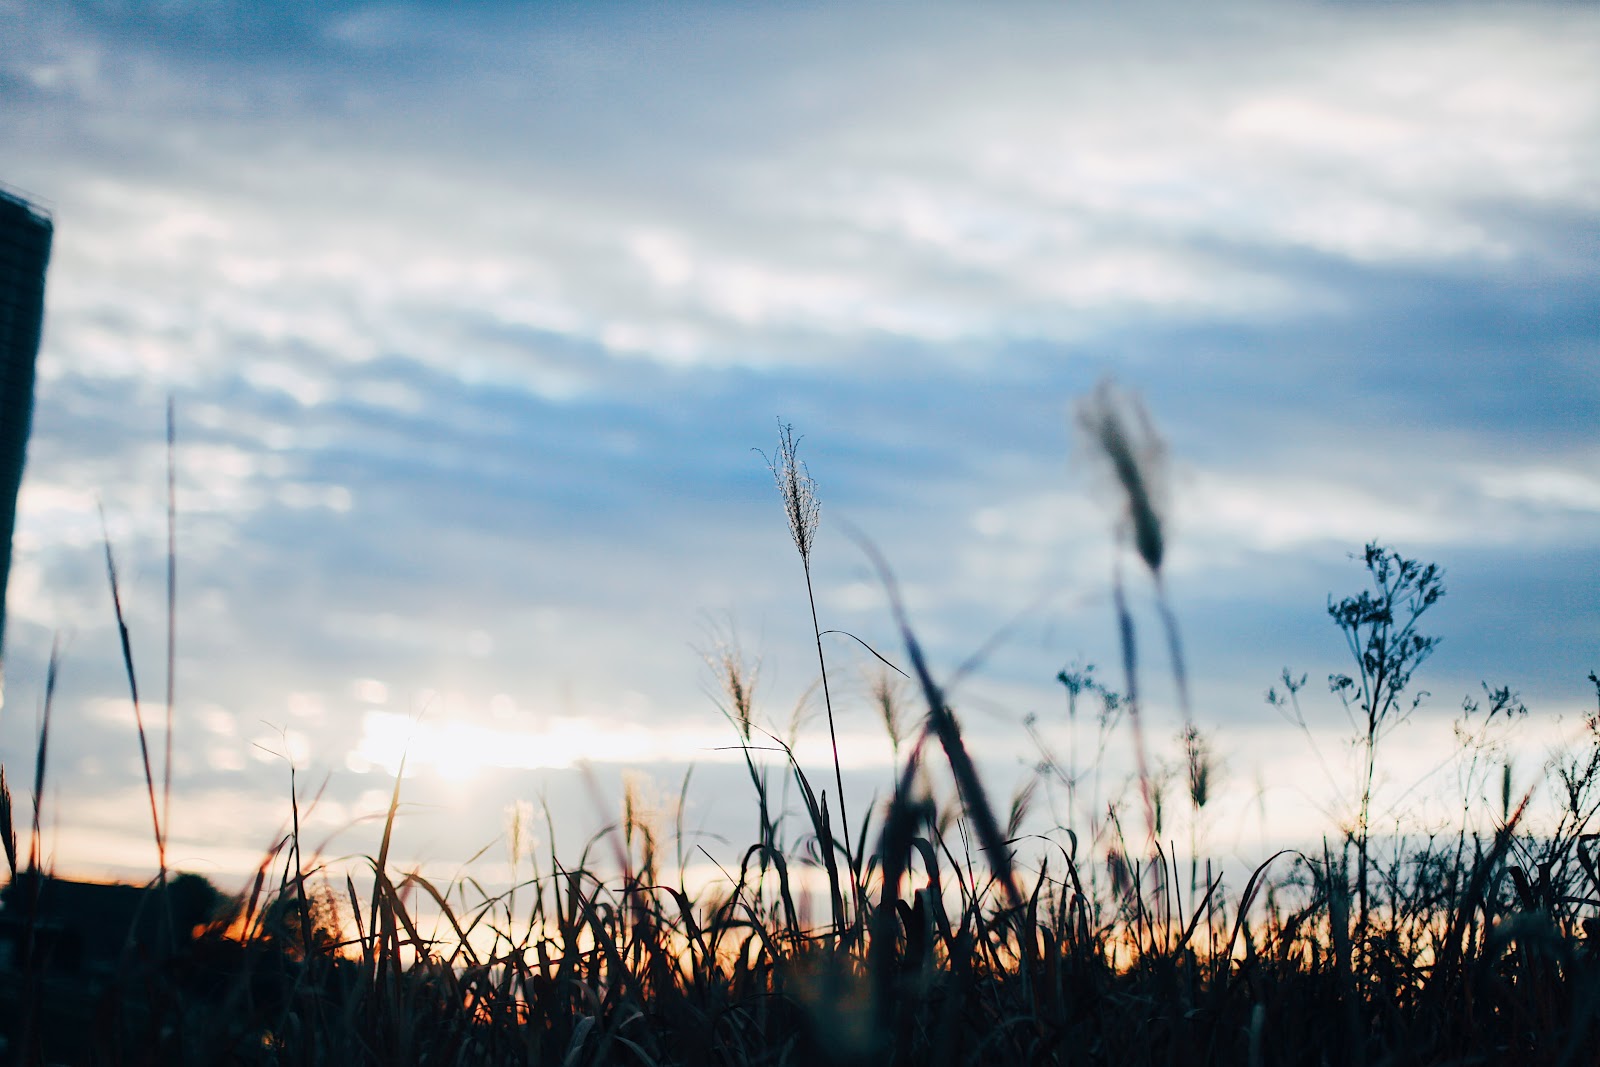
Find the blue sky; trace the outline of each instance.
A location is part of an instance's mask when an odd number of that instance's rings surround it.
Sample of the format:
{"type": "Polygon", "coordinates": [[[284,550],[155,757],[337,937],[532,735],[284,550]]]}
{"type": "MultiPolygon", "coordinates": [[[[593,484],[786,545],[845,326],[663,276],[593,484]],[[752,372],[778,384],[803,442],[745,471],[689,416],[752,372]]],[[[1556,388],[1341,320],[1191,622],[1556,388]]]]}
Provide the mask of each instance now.
{"type": "MultiPolygon", "coordinates": [[[[1000,792],[1033,760],[1022,717],[1060,728],[1059,668],[1086,659],[1115,681],[1109,504],[1073,442],[1069,406],[1107,374],[1142,397],[1172,453],[1171,593],[1189,645],[1197,716],[1227,756],[1233,811],[1340,808],[1303,781],[1304,746],[1260,700],[1285,665],[1319,678],[1345,665],[1322,605],[1361,584],[1350,554],[1374,537],[1446,568],[1449,594],[1430,619],[1444,643],[1422,674],[1433,694],[1387,787],[1399,799],[1449,737],[1448,720],[1481,679],[1518,688],[1533,709],[1539,746],[1594,705],[1586,672],[1600,667],[1600,285],[1600,13],[1581,5],[1139,4],[1111,14],[1085,5],[808,5],[779,12],[723,5],[52,4],[0,2],[0,180],[51,207],[58,225],[34,431],[11,586],[4,761],[24,767],[52,635],[68,635],[53,757],[58,860],[72,868],[129,873],[152,859],[99,544],[100,499],[122,564],[145,692],[160,693],[164,635],[164,402],[174,396],[179,421],[180,594],[175,852],[223,878],[245,869],[286,812],[288,749],[309,781],[330,775],[321,817],[329,831],[372,809],[399,733],[414,744],[412,854],[435,862],[466,856],[497,835],[506,804],[546,794],[570,823],[599,824],[572,760],[586,757],[606,784],[628,767],[674,786],[690,761],[703,791],[685,818],[716,820],[739,787],[703,653],[734,637],[760,663],[762,715],[782,735],[803,699],[802,753],[821,755],[804,587],[761,450],[792,420],[824,503],[816,572],[821,623],[895,650],[886,604],[845,524],[865,532],[893,563],[935,663],[950,671],[1013,619],[1021,622],[953,697],[1000,792]]],[[[865,699],[864,655],[845,640],[830,647],[856,807],[887,782],[888,747],[865,699]]],[[[1138,586],[1153,736],[1165,744],[1178,723],[1144,587],[1138,586]]],[[[1343,713],[1313,682],[1306,704],[1337,764],[1343,713]]],[[[335,847],[360,851],[362,826],[335,847]]]]}

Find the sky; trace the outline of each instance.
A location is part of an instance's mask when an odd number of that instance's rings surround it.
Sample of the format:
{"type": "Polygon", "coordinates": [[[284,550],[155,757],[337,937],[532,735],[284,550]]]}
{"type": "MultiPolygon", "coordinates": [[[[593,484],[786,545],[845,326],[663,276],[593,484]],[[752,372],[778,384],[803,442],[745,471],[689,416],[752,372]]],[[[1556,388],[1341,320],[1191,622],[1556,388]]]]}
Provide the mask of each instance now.
{"type": "MultiPolygon", "coordinates": [[[[1107,378],[1143,404],[1170,457],[1166,588],[1184,640],[1194,714],[1224,763],[1211,837],[1219,851],[1328,830],[1349,809],[1348,722],[1321,678],[1350,666],[1326,603],[1363,587],[1357,552],[1373,539],[1443,567],[1448,594],[1425,618],[1442,643],[1416,679],[1432,696],[1393,738],[1380,789],[1388,815],[1449,811],[1451,723],[1482,683],[1512,686],[1531,710],[1510,738],[1521,782],[1595,710],[1600,535],[1600,8],[1576,4],[841,4],[0,3],[0,182],[49,208],[57,226],[29,464],[19,504],[0,751],[18,797],[26,793],[51,643],[62,647],[46,792],[47,844],[62,871],[140,878],[155,862],[142,766],[106,576],[100,507],[114,548],[145,715],[159,764],[165,712],[166,402],[176,408],[177,658],[170,835],[173,863],[237,885],[281,831],[297,789],[330,856],[368,853],[402,753],[409,753],[397,850],[411,862],[454,864],[497,842],[517,802],[544,808],[566,847],[615,819],[618,783],[630,774],[708,855],[755,839],[751,790],[710,662],[735,647],[757,671],[757,720],[833,792],[806,583],[765,458],[792,423],[823,509],[813,557],[816,607],[823,638],[853,818],[887,792],[894,756],[870,697],[871,647],[902,667],[907,659],[864,542],[883,554],[994,792],[1003,799],[1042,757],[1071,743],[1059,670],[1080,663],[1122,688],[1111,575],[1120,557],[1138,629],[1147,736],[1169,756],[1182,719],[1147,576],[1115,540],[1117,498],[1072,423],[1073,404],[1107,378]],[[1311,679],[1302,696],[1309,738],[1262,699],[1286,667],[1311,679]]],[[[1132,744],[1119,728],[1104,755],[1105,798],[1124,795],[1132,744]]],[[[1066,822],[1053,787],[1030,826],[1066,822]]]]}

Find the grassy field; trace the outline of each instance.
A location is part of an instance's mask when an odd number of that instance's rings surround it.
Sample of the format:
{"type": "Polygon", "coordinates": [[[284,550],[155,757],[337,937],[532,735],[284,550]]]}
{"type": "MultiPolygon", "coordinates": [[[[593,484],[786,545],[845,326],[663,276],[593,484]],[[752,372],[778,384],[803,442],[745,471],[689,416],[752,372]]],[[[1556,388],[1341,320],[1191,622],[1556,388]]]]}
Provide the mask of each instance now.
{"type": "MultiPolygon", "coordinates": [[[[1362,786],[1351,821],[1317,844],[1236,873],[1167,843],[1175,803],[1202,826],[1216,773],[1208,737],[1190,722],[1177,765],[1159,768],[1146,753],[1133,629],[1120,570],[1113,585],[1126,662],[1115,688],[1084,669],[1059,674],[1071,706],[1135,748],[1138,770],[1117,796],[1086,795],[1085,760],[1040,749],[1039,769],[1067,791],[1071,822],[1045,835],[1019,835],[1029,794],[997,806],[977,775],[959,724],[899,607],[889,567],[875,559],[896,611],[902,642],[886,659],[878,703],[900,761],[889,799],[872,810],[846,808],[837,763],[819,782],[790,760],[785,773],[804,810],[798,836],[780,824],[774,769],[755,758],[749,675],[734,653],[716,663],[732,730],[746,747],[754,841],[729,859],[723,881],[691,891],[659,827],[639,815],[630,794],[619,820],[578,856],[520,857],[532,871],[512,889],[491,892],[470,878],[442,886],[397,866],[389,851],[402,788],[398,778],[379,849],[356,871],[330,871],[290,832],[241,896],[205,910],[202,922],[170,919],[121,953],[107,975],[64,974],[27,918],[48,752],[48,713],[37,754],[30,849],[20,851],[9,784],[0,814],[14,882],[6,913],[22,917],[0,991],[7,1054],[17,1063],[196,1064],[952,1064],[1576,1064],[1600,1062],[1600,878],[1593,852],[1600,799],[1600,706],[1589,720],[1589,746],[1548,767],[1552,813],[1533,826],[1531,789],[1518,793],[1485,739],[1525,713],[1510,689],[1490,690],[1462,710],[1463,822],[1419,839],[1372,833],[1372,790],[1387,734],[1413,707],[1411,676],[1432,649],[1424,615],[1443,594],[1442,573],[1375,544],[1359,556],[1365,585],[1327,608],[1351,648],[1350,674],[1333,674],[1328,687],[1352,715],[1362,786]],[[926,783],[934,766],[955,785],[942,805],[926,783]]],[[[1105,389],[1078,407],[1079,428],[1119,491],[1115,520],[1129,563],[1154,577],[1180,704],[1189,716],[1181,643],[1161,582],[1164,542],[1159,443],[1131,403],[1105,389]]],[[[771,462],[810,593],[810,548],[818,517],[815,489],[786,428],[771,462]]],[[[189,913],[166,871],[147,900],[159,917],[189,913]]],[[[144,746],[152,825],[162,845],[163,782],[144,746]]],[[[1294,725],[1305,680],[1286,675],[1271,699],[1294,725]]],[[[833,711],[819,629],[818,665],[831,733],[833,711]]]]}

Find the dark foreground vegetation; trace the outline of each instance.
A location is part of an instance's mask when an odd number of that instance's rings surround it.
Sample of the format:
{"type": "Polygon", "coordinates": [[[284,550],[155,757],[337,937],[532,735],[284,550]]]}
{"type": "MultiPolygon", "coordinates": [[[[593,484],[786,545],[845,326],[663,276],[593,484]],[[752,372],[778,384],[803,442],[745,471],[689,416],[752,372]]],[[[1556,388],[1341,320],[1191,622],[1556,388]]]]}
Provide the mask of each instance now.
{"type": "MultiPolygon", "coordinates": [[[[1062,825],[1043,835],[1021,833],[1031,791],[997,808],[974,772],[959,726],[906,621],[878,701],[900,761],[887,801],[846,821],[837,766],[819,783],[793,762],[769,768],[756,749],[785,748],[754,725],[749,675],[734,651],[714,657],[728,716],[747,753],[753,842],[710,887],[690,888],[682,849],[632,806],[579,857],[540,857],[530,878],[501,893],[471,881],[439,886],[390,863],[399,782],[377,854],[359,872],[330,872],[289,833],[238,899],[211,900],[193,878],[160,876],[107,967],[67,965],[45,903],[53,882],[39,876],[38,809],[47,759],[48,713],[34,771],[34,828],[28,857],[19,856],[9,788],[0,809],[10,870],[0,994],[7,1053],[18,1064],[874,1064],[1586,1064],[1600,1061],[1600,878],[1594,854],[1600,795],[1600,706],[1589,720],[1586,746],[1551,761],[1545,781],[1517,789],[1491,738],[1526,713],[1509,689],[1491,689],[1461,710],[1462,823],[1446,833],[1374,836],[1373,791],[1385,736],[1416,704],[1410,677],[1434,646],[1420,624],[1443,593],[1442,573],[1374,544],[1362,556],[1366,588],[1327,607],[1349,646],[1351,675],[1332,674],[1328,687],[1350,715],[1359,765],[1349,821],[1313,849],[1277,853],[1254,870],[1226,875],[1201,858],[1194,828],[1184,852],[1170,843],[1175,794],[1191,827],[1201,827],[1216,784],[1208,737],[1189,724],[1173,765],[1150,759],[1140,714],[1134,636],[1119,573],[1114,594],[1127,668],[1116,691],[1082,668],[1060,673],[1074,732],[1081,709],[1108,736],[1132,739],[1139,769],[1122,792],[1100,798],[1074,745],[1063,760],[1041,740],[1038,784],[1066,799],[1062,825]],[[793,837],[778,812],[780,783],[798,795],[804,832],[793,837]],[[932,774],[951,784],[941,804],[932,774]]],[[[1160,583],[1163,546],[1154,439],[1104,390],[1079,410],[1080,426],[1120,488],[1119,533],[1155,581],[1181,705],[1188,706],[1179,640],[1160,583]]],[[[808,585],[817,498],[787,430],[772,461],[808,585]]],[[[1287,673],[1269,698],[1295,724],[1306,679],[1287,673]]],[[[147,777],[158,847],[160,776],[147,777]]],[[[819,640],[822,691],[832,729],[832,702],[819,640]]]]}

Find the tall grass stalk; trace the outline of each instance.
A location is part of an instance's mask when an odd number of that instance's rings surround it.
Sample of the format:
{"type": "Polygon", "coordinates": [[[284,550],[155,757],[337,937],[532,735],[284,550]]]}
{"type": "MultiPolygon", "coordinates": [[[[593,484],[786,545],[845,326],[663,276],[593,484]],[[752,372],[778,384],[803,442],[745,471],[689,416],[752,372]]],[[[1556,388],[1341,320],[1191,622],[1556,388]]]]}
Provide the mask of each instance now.
{"type": "MultiPolygon", "coordinates": [[[[1166,519],[1168,488],[1167,450],[1138,397],[1120,390],[1110,379],[1103,379],[1092,393],[1076,402],[1073,415],[1086,454],[1106,472],[1108,484],[1116,495],[1116,527],[1118,543],[1130,543],[1153,577],[1186,724],[1191,721],[1186,674],[1175,617],[1168,606],[1161,570],[1166,551],[1166,519]]],[[[1113,594],[1121,645],[1130,725],[1133,732],[1137,769],[1150,844],[1157,844],[1158,830],[1138,688],[1137,650],[1133,618],[1127,604],[1120,557],[1113,563],[1113,594]]]]}
{"type": "MultiPolygon", "coordinates": [[[[780,421],[778,446],[772,456],[762,455],[774,477],[781,495],[791,536],[802,563],[832,751],[840,824],[844,829],[844,839],[848,842],[850,825],[842,780],[842,770],[826,662],[821,639],[822,633],[816,608],[812,570],[812,550],[820,516],[820,502],[816,494],[816,483],[797,454],[798,440],[794,437],[792,425],[780,421]]],[[[859,906],[860,894],[858,872],[851,866],[852,895],[859,906]]]]}

